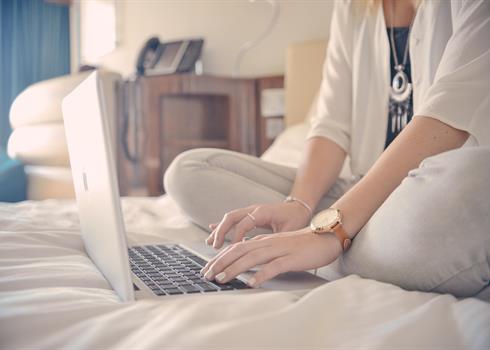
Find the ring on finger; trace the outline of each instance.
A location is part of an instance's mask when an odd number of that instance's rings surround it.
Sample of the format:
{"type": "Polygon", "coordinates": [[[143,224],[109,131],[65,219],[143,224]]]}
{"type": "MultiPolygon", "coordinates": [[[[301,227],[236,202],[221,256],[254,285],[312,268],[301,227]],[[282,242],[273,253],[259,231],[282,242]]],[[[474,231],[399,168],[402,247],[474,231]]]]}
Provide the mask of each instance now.
{"type": "Polygon", "coordinates": [[[257,227],[256,224],[256,220],[254,216],[250,213],[247,213],[247,216],[253,221],[254,225],[254,229],[258,228],[257,227]]]}

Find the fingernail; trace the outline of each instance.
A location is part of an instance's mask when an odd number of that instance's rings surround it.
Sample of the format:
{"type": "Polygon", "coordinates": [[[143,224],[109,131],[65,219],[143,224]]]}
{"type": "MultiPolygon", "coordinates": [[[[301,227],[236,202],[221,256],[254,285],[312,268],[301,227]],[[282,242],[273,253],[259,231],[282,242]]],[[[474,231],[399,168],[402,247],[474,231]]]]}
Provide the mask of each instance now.
{"type": "Polygon", "coordinates": [[[226,273],[224,272],[222,272],[218,274],[215,277],[215,278],[218,282],[222,282],[225,278],[226,277],[226,273]]]}
{"type": "Polygon", "coordinates": [[[204,276],[207,280],[211,280],[213,276],[213,272],[210,268],[204,276]]]}
{"type": "Polygon", "coordinates": [[[202,276],[206,268],[205,267],[200,270],[200,275],[202,276]]]}
{"type": "Polygon", "coordinates": [[[248,281],[248,285],[251,287],[255,287],[256,283],[257,282],[255,277],[251,277],[248,281]]]}

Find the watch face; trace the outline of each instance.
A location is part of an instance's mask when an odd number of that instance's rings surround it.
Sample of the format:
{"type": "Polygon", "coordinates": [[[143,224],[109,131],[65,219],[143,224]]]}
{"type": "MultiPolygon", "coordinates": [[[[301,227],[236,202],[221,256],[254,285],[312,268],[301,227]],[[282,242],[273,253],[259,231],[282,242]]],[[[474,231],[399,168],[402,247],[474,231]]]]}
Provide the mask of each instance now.
{"type": "Polygon", "coordinates": [[[317,229],[331,228],[331,226],[339,221],[340,219],[338,210],[331,208],[319,212],[312,220],[311,223],[314,228],[317,229]]]}

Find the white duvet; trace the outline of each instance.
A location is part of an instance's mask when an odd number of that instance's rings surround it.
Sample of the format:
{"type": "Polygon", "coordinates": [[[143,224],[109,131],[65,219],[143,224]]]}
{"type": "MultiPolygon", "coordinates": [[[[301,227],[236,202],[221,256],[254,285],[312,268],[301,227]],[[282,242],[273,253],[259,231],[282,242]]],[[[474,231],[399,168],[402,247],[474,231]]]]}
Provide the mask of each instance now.
{"type": "MultiPolygon", "coordinates": [[[[325,284],[300,298],[287,292],[273,292],[245,295],[213,295],[172,300],[148,300],[122,304],[84,252],[78,228],[76,209],[73,201],[47,200],[49,201],[0,204],[0,348],[5,349],[50,349],[59,348],[82,349],[106,348],[143,349],[163,348],[204,349],[289,348],[293,349],[358,348],[370,349],[395,348],[490,349],[490,305],[475,299],[456,300],[453,296],[404,291],[395,286],[353,276],[325,284]]],[[[205,234],[185,220],[169,197],[124,200],[123,207],[127,227],[131,238],[140,243],[202,240],[205,234]]]]}
{"type": "MultiPolygon", "coordinates": [[[[414,349],[490,349],[490,304],[474,299],[458,300],[449,295],[405,291],[395,286],[353,276],[327,283],[300,298],[288,292],[272,292],[243,295],[217,294],[170,300],[163,299],[121,303],[102,276],[85,254],[79,230],[75,201],[48,200],[13,204],[0,204],[0,349],[171,349],[248,349],[252,348],[283,349],[414,349]]],[[[129,239],[140,243],[171,242],[189,242],[203,239],[206,235],[183,216],[170,197],[157,198],[124,198],[122,204],[129,239]]],[[[298,163],[307,127],[289,128],[265,155],[265,159],[291,165],[298,163]]]]}

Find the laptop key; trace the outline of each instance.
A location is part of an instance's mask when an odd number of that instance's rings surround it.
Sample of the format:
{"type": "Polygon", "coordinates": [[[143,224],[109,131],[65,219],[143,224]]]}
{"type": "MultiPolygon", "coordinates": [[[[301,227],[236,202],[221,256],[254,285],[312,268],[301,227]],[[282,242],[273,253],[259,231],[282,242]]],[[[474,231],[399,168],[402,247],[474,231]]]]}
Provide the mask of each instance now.
{"type": "Polygon", "coordinates": [[[211,281],[207,282],[212,285],[214,287],[221,290],[225,290],[236,289],[233,286],[228,283],[226,284],[220,284],[216,282],[211,281]]]}
{"type": "Polygon", "coordinates": [[[185,281],[187,280],[183,278],[175,278],[173,279],[172,280],[172,281],[178,284],[180,284],[185,281]]]}
{"type": "Polygon", "coordinates": [[[237,279],[235,279],[229,282],[229,284],[233,286],[236,289],[246,289],[251,288],[248,286],[243,282],[237,279]]]}
{"type": "Polygon", "coordinates": [[[199,265],[203,267],[207,262],[205,260],[198,257],[194,255],[192,256],[188,256],[188,260],[189,259],[193,261],[199,265]]]}
{"type": "Polygon", "coordinates": [[[232,290],[236,289],[232,286],[228,284],[222,284],[224,285],[219,285],[220,290],[226,291],[227,290],[232,290]]]}
{"type": "Polygon", "coordinates": [[[217,289],[210,285],[206,283],[198,283],[197,285],[205,291],[203,292],[217,291],[217,289]]]}
{"type": "Polygon", "coordinates": [[[184,286],[179,286],[187,293],[199,293],[200,291],[200,289],[194,286],[190,285],[182,285],[184,286]]]}
{"type": "Polygon", "coordinates": [[[183,294],[183,293],[180,289],[176,288],[168,288],[170,289],[165,289],[165,292],[168,294],[172,295],[179,294],[183,294]]]}

